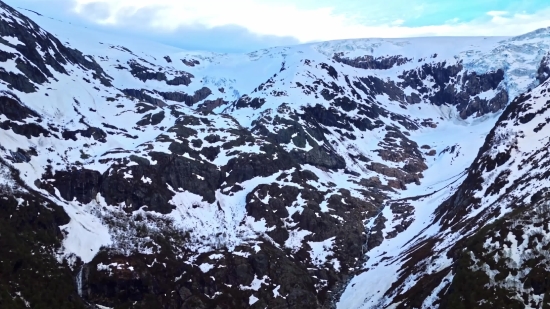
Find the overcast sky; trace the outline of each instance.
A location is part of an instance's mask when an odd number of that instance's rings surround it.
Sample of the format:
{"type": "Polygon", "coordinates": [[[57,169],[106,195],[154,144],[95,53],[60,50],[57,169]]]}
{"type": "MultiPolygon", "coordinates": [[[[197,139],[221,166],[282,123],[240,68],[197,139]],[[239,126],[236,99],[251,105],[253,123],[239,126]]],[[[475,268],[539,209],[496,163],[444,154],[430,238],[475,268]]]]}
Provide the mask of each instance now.
{"type": "Polygon", "coordinates": [[[184,48],[229,52],[246,52],[267,47],[346,38],[431,36],[512,36],[550,26],[550,1],[546,0],[192,0],[3,0],[10,5],[34,10],[44,15],[84,26],[97,28],[126,35],[136,35],[184,48]]]}

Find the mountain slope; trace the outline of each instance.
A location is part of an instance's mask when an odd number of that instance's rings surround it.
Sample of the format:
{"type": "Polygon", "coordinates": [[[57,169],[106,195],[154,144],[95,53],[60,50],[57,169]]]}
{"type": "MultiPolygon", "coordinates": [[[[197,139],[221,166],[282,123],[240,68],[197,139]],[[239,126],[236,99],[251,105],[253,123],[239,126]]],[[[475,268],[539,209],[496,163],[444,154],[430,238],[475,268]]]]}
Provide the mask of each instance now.
{"type": "MultiPolygon", "coordinates": [[[[453,258],[437,260],[430,266],[425,260],[432,252],[448,252],[450,245],[470,235],[452,229],[463,224],[482,226],[491,222],[474,211],[470,186],[480,182],[480,157],[474,162],[477,150],[483,146],[480,155],[491,147],[492,129],[500,113],[520,104],[516,96],[540,84],[547,75],[548,28],[515,38],[459,38],[339,41],[264,50],[242,55],[189,52],[162,45],[72,27],[30,12],[35,22],[1,3],[0,49],[1,79],[0,139],[2,164],[12,175],[4,181],[9,190],[22,190],[21,203],[32,199],[55,205],[63,219],[44,217],[53,234],[48,244],[53,252],[40,254],[57,258],[66,276],[73,275],[73,302],[90,306],[161,308],[355,308],[408,302],[397,291],[415,291],[415,283],[431,277],[452,279],[453,258]],[[409,249],[410,241],[422,238],[417,251],[409,249]],[[401,258],[413,254],[414,265],[401,258]]],[[[8,299],[28,301],[33,308],[45,299],[31,300],[29,283],[22,281],[20,289],[7,290],[8,299]]],[[[494,200],[480,198],[478,209],[486,209],[494,200]]],[[[493,186],[490,190],[499,197],[504,196],[493,186]]],[[[444,286],[433,286],[435,296],[444,286]]],[[[424,302],[437,300],[421,294],[424,302]]],[[[495,163],[507,157],[497,155],[495,163]]]]}
{"type": "Polygon", "coordinates": [[[464,174],[465,178],[463,182],[426,196],[416,197],[402,201],[418,208],[423,207],[431,209],[422,230],[404,237],[406,242],[396,242],[401,251],[393,252],[385,248],[368,253],[375,258],[369,260],[366,266],[370,270],[354,279],[344,294],[340,304],[344,308],[352,305],[358,308],[370,308],[395,304],[397,308],[421,307],[464,308],[526,307],[538,308],[543,305],[544,296],[547,290],[545,281],[541,278],[547,272],[544,249],[547,242],[545,234],[548,203],[546,194],[548,173],[545,168],[548,134],[543,128],[547,124],[548,96],[549,81],[544,81],[541,85],[519,96],[507,107],[487,137],[475,161],[464,174]],[[356,291],[355,286],[370,286],[376,276],[374,272],[395,273],[395,281],[386,279],[387,290],[380,289],[384,294],[369,294],[356,291]]]}

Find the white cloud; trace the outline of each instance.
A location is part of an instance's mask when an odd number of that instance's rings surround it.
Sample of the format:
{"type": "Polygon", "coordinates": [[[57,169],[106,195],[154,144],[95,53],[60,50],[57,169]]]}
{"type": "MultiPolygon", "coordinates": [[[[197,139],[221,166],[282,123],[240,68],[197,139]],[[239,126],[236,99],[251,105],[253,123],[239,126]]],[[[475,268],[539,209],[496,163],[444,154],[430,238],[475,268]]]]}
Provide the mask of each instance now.
{"type": "Polygon", "coordinates": [[[198,26],[210,28],[232,25],[244,28],[255,34],[297,38],[300,42],[367,37],[400,37],[423,36],[470,36],[475,35],[488,36],[493,35],[506,36],[522,34],[540,28],[550,26],[550,9],[545,9],[533,14],[512,14],[501,11],[490,11],[485,17],[469,22],[463,22],[456,20],[440,25],[416,27],[405,27],[403,19],[376,26],[360,24],[357,14],[353,17],[335,13],[332,7],[311,8],[300,8],[289,2],[273,2],[254,0],[192,0],[75,0],[77,4],[74,11],[85,17],[93,18],[96,23],[115,25],[123,25],[139,13],[141,22],[146,22],[148,27],[156,31],[173,31],[181,27],[198,26]],[[101,8],[101,12],[89,13],[92,8],[101,8]]]}
{"type": "Polygon", "coordinates": [[[508,12],[504,11],[490,11],[486,13],[488,14],[487,15],[495,17],[499,16],[503,16],[508,15],[508,12]]]}

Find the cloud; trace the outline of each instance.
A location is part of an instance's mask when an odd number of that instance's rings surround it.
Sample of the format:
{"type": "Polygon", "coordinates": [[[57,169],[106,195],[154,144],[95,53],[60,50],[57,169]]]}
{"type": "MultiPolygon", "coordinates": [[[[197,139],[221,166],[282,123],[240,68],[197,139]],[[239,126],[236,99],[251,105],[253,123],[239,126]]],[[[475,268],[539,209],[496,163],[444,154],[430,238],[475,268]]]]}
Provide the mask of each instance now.
{"type": "Polygon", "coordinates": [[[328,7],[308,9],[301,9],[290,3],[247,0],[232,1],[222,0],[181,1],[171,0],[158,0],[154,1],[136,0],[77,0],[75,12],[86,18],[93,19],[87,12],[92,4],[96,5],[100,3],[109,7],[109,13],[107,17],[93,20],[99,24],[124,26],[131,18],[137,18],[145,25],[152,29],[163,31],[173,31],[180,28],[200,26],[207,28],[223,27],[230,25],[244,28],[254,34],[281,37],[293,36],[302,42],[324,39],[326,33],[332,32],[332,24],[336,24],[340,29],[346,22],[345,16],[333,14],[333,9],[328,7]]]}
{"type": "Polygon", "coordinates": [[[477,17],[473,18],[454,14],[460,9],[470,12],[471,4],[459,7],[430,0],[387,0],[383,2],[360,4],[352,1],[308,0],[295,1],[287,0],[130,0],[52,0],[48,1],[38,0],[6,0],[13,4],[26,3],[39,11],[43,9],[59,16],[113,32],[139,36],[184,48],[220,51],[249,51],[272,46],[340,39],[378,37],[384,38],[430,36],[513,36],[550,26],[550,7],[541,6],[539,10],[528,13],[516,13],[520,8],[510,8],[496,7],[492,10],[476,11],[477,17]],[[64,10],[54,13],[51,2],[61,3],[64,10]],[[427,16],[437,16],[440,21],[418,23],[427,16]],[[411,19],[418,21],[410,24],[411,19]]]}
{"type": "Polygon", "coordinates": [[[170,45],[192,50],[201,50],[221,52],[248,52],[269,47],[295,45],[300,43],[296,38],[290,37],[282,37],[270,35],[259,35],[251,32],[243,27],[235,25],[228,25],[209,28],[199,24],[196,25],[182,26],[167,33],[160,31],[141,31],[137,27],[131,32],[128,30],[125,32],[133,36],[139,36],[170,45]]]}
{"type": "MultiPolygon", "coordinates": [[[[301,42],[291,36],[280,36],[254,33],[239,24],[222,24],[212,27],[199,22],[170,24],[169,28],[155,25],[155,18],[164,18],[162,10],[166,10],[167,6],[127,6],[123,5],[113,8],[112,4],[105,1],[90,1],[79,4],[74,0],[2,0],[15,8],[21,8],[33,10],[47,16],[77,25],[123,36],[134,36],[190,50],[205,50],[219,52],[248,52],[269,47],[278,46],[295,45],[301,42]]],[[[26,15],[34,18],[32,13],[21,11],[26,15]]]]}
{"type": "MultiPolygon", "coordinates": [[[[227,26],[245,28],[252,34],[276,37],[293,37],[300,42],[369,37],[402,37],[434,35],[444,36],[473,35],[483,36],[496,35],[504,36],[517,35],[550,25],[550,10],[547,8],[531,14],[513,14],[503,11],[490,11],[484,16],[465,22],[456,19],[452,22],[438,25],[411,27],[406,25],[405,20],[398,18],[377,25],[365,24],[364,18],[354,12],[353,14],[337,13],[334,7],[327,6],[319,7],[299,7],[289,2],[282,1],[272,2],[268,1],[240,0],[233,1],[221,0],[203,0],[199,1],[177,0],[76,0],[75,12],[92,19],[95,14],[87,14],[87,9],[92,5],[108,5],[108,15],[94,21],[108,25],[125,25],[127,21],[136,18],[149,28],[161,31],[172,31],[194,27],[202,27],[202,29],[219,29],[227,26]]],[[[415,14],[424,10],[422,3],[413,1],[415,14]]],[[[378,12],[382,9],[379,6],[374,8],[378,12]]]]}
{"type": "Polygon", "coordinates": [[[146,6],[142,7],[122,6],[113,11],[105,2],[89,2],[77,8],[78,14],[98,23],[101,28],[110,32],[115,32],[148,38],[156,41],[175,46],[192,49],[228,52],[235,52],[250,51],[275,46],[300,44],[295,37],[254,33],[242,25],[227,23],[215,23],[207,25],[196,20],[183,23],[163,23],[166,19],[166,7],[158,6],[146,6]]]}
{"type": "Polygon", "coordinates": [[[81,15],[83,15],[87,18],[93,21],[99,21],[107,19],[110,17],[110,9],[108,4],[103,2],[92,2],[84,4],[81,8],[81,15]]]}
{"type": "Polygon", "coordinates": [[[506,11],[491,11],[487,12],[487,15],[494,17],[503,16],[508,15],[508,12],[506,11]]]}

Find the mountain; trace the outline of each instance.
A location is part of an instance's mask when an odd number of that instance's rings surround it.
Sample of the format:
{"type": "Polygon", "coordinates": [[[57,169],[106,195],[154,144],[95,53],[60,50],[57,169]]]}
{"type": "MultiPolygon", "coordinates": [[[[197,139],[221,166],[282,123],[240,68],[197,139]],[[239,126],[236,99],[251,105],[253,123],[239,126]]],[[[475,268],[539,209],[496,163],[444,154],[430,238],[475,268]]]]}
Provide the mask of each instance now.
{"type": "Polygon", "coordinates": [[[515,37],[427,38],[346,40],[268,49],[246,54],[191,52],[164,45],[80,28],[28,11],[18,11],[0,2],[0,207],[0,305],[4,308],[387,308],[538,307],[548,291],[546,259],[547,233],[546,134],[550,28],[515,37]]]}

